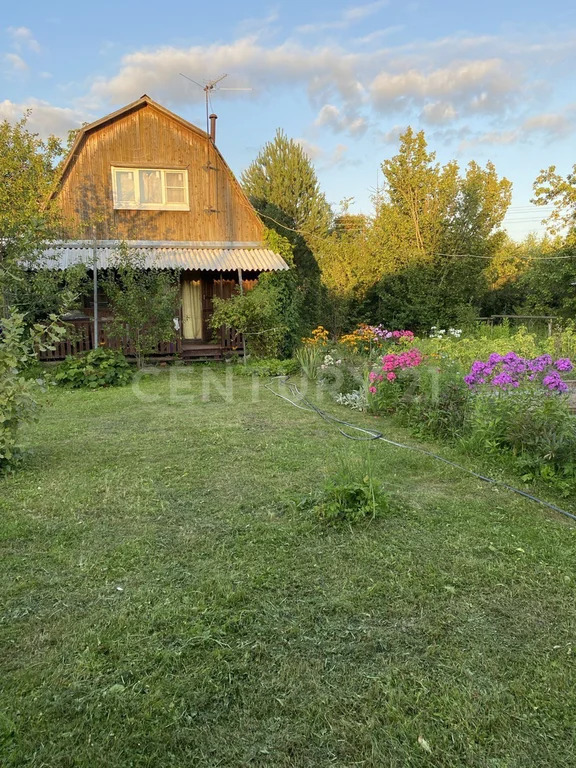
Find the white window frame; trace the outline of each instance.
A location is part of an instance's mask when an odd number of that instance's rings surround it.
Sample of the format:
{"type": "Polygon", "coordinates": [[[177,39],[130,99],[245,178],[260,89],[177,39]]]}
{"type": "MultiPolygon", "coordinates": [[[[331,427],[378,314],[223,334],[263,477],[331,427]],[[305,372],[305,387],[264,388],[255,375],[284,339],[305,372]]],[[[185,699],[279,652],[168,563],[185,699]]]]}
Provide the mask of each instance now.
{"type": "Polygon", "coordinates": [[[188,174],[187,169],[181,168],[165,168],[135,167],[111,166],[114,209],[135,210],[157,210],[190,211],[189,201],[188,174]],[[139,174],[143,171],[158,171],[161,175],[162,202],[145,203],[140,201],[140,181],[139,174]],[[184,202],[172,203],[167,201],[167,192],[166,173],[182,173],[184,178],[184,202]],[[119,172],[128,172],[134,174],[134,179],[135,201],[118,201],[117,173],[119,172]]]}

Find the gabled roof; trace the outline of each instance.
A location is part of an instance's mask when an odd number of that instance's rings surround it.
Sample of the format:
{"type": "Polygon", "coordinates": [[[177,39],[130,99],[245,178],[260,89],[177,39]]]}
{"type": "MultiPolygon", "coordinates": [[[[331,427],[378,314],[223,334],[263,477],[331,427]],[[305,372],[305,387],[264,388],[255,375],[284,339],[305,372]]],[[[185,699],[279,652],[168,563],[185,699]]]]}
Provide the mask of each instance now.
{"type": "MultiPolygon", "coordinates": [[[[145,106],[149,106],[207,141],[211,142],[209,134],[183,118],[157,103],[145,93],[141,98],[95,121],[80,128],[65,160],[60,169],[52,192],[50,196],[51,200],[55,196],[68,169],[72,163],[83,140],[87,135],[96,131],[108,124],[122,118],[124,116],[145,106]]],[[[248,204],[253,208],[239,183],[214,143],[212,146],[248,204]]]]}

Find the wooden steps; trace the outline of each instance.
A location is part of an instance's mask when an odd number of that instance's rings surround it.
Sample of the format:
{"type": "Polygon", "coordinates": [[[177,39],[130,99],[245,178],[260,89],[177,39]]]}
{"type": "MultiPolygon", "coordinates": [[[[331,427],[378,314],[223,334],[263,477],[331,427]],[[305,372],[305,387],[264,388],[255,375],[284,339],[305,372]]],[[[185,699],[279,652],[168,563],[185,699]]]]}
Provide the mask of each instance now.
{"type": "Polygon", "coordinates": [[[197,342],[190,342],[182,341],[181,359],[184,361],[209,361],[222,360],[224,357],[224,349],[221,345],[209,343],[197,342]]]}

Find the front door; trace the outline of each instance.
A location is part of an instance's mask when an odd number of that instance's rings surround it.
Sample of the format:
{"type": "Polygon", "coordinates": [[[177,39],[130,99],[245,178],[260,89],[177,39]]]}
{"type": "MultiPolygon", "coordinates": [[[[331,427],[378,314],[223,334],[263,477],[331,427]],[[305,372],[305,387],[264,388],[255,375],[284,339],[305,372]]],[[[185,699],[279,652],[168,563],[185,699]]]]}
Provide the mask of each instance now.
{"type": "Polygon", "coordinates": [[[202,284],[201,280],[184,279],[182,282],[182,304],[183,338],[192,340],[201,340],[203,335],[202,330],[203,313],[202,308],[202,284]]]}

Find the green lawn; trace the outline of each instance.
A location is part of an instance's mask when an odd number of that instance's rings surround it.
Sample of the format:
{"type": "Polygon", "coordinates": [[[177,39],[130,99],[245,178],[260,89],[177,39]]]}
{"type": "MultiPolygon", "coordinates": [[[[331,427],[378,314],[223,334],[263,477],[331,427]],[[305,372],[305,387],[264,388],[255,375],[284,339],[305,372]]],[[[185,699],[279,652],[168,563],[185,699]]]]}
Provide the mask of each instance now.
{"type": "MultiPolygon", "coordinates": [[[[576,766],[576,535],[569,520],[425,457],[386,445],[348,441],[314,415],[297,410],[241,376],[233,379],[233,401],[201,380],[207,369],[195,366],[170,379],[168,371],[143,383],[144,401],[130,388],[90,392],[51,391],[39,423],[25,429],[29,455],[18,473],[0,479],[1,586],[0,641],[0,765],[4,768],[78,768],[262,766],[342,767],[471,766],[511,768],[576,766]],[[327,529],[285,502],[319,486],[335,466],[358,461],[370,449],[376,475],[391,495],[393,511],[384,519],[346,529],[327,529]]],[[[334,412],[373,426],[385,422],[327,405],[334,412]]],[[[225,382],[222,373],[209,372],[213,384],[225,382]]],[[[403,433],[386,426],[388,434],[405,440],[403,433]]]]}

